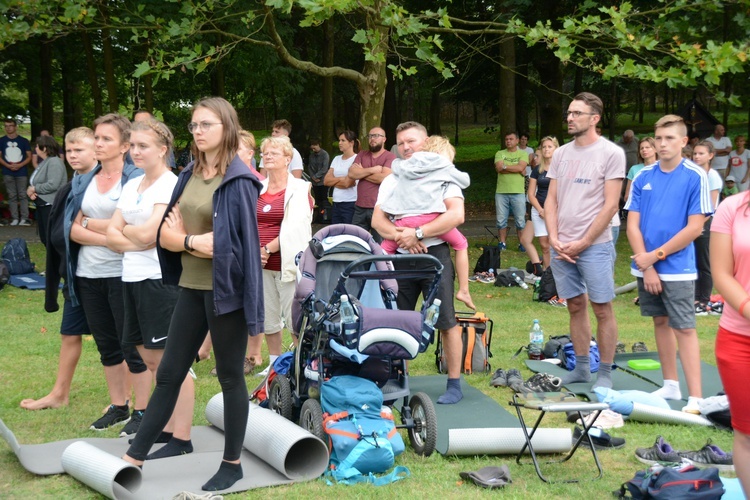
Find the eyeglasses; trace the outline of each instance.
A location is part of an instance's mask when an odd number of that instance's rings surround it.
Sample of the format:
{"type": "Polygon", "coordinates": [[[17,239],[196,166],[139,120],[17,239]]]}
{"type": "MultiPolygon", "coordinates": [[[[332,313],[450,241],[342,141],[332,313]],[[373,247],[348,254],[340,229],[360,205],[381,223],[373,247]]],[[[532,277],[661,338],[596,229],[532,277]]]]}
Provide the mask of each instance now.
{"type": "Polygon", "coordinates": [[[374,138],[385,137],[385,135],[381,134],[370,134],[369,133],[368,138],[372,139],[374,138]]]}
{"type": "Polygon", "coordinates": [[[590,112],[574,111],[565,111],[562,117],[566,119],[567,117],[572,115],[574,119],[575,118],[579,118],[583,115],[596,115],[597,113],[590,112]]]}
{"type": "Polygon", "coordinates": [[[211,127],[215,125],[222,125],[221,121],[215,123],[203,121],[199,123],[193,122],[188,123],[187,127],[190,133],[196,133],[199,127],[202,132],[208,132],[211,127]]]}

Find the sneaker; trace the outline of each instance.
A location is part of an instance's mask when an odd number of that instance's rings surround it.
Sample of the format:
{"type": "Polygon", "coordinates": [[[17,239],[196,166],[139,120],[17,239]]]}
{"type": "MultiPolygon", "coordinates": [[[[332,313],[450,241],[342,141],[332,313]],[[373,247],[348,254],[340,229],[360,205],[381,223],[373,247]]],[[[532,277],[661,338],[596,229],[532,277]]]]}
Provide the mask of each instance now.
{"type": "Polygon", "coordinates": [[[478,281],[479,275],[480,274],[476,273],[468,278],[468,279],[470,282],[474,282],[478,281]]]}
{"type": "Polygon", "coordinates": [[[640,342],[636,342],[633,344],[631,349],[633,353],[642,352],[649,352],[649,350],[645,343],[638,341],[640,342]]]}
{"type": "Polygon", "coordinates": [[[562,299],[557,296],[553,296],[548,302],[548,304],[552,305],[552,306],[565,308],[567,307],[567,303],[566,299],[562,299]]]}
{"type": "Polygon", "coordinates": [[[526,251],[525,247],[521,244],[519,244],[518,249],[519,252],[523,253],[527,252],[526,251]]]}
{"type": "Polygon", "coordinates": [[[706,316],[709,314],[707,306],[696,301],[695,306],[695,315],[698,316],[706,316]]]}
{"type": "Polygon", "coordinates": [[[672,448],[670,444],[666,442],[662,436],[658,436],[653,446],[649,448],[636,448],[635,453],[636,459],[643,463],[650,465],[653,465],[660,462],[673,463],[680,463],[682,458],[677,451],[672,448]]]}
{"type": "Polygon", "coordinates": [[[621,342],[617,342],[616,347],[615,353],[617,354],[621,354],[626,353],[626,349],[625,344],[621,342]]]}
{"type": "Polygon", "coordinates": [[[252,372],[256,365],[253,359],[245,357],[244,362],[244,370],[243,368],[244,375],[248,375],[252,372]]]}
{"type": "Polygon", "coordinates": [[[31,226],[31,222],[27,219],[20,219],[18,225],[19,226],[31,226]]]}
{"type": "Polygon", "coordinates": [[[113,404],[111,404],[105,414],[90,426],[90,430],[102,431],[107,429],[112,426],[119,424],[124,424],[128,422],[130,418],[130,414],[127,406],[119,407],[113,404]]]}
{"type": "Polygon", "coordinates": [[[682,412],[698,415],[702,414],[701,413],[699,403],[702,398],[693,397],[689,397],[686,405],[682,408],[682,412]]]}
{"type": "Polygon", "coordinates": [[[507,249],[506,243],[502,242],[499,242],[497,246],[500,251],[503,251],[507,249]]]}
{"type": "MultiPolygon", "coordinates": [[[[614,437],[603,431],[601,429],[593,428],[588,432],[595,449],[599,450],[612,449],[618,449],[624,447],[626,441],[622,438],[614,437]]],[[[574,441],[581,437],[584,430],[576,426],[572,437],[574,441]]],[[[590,447],[589,439],[582,439],[580,446],[590,447]]]]}
{"type": "Polygon", "coordinates": [[[528,392],[556,392],[561,390],[562,382],[560,378],[544,373],[537,373],[528,379],[523,385],[528,392]]]}
{"type": "Polygon", "coordinates": [[[143,410],[133,410],[130,419],[120,432],[120,436],[123,437],[134,435],[138,430],[142,421],[144,412],[143,410]]]}
{"type": "Polygon", "coordinates": [[[490,385],[494,387],[504,387],[508,385],[507,376],[506,372],[502,368],[498,368],[494,373],[491,378],[490,385]]]}
{"type": "Polygon", "coordinates": [[[721,315],[723,312],[723,303],[721,302],[714,302],[708,312],[712,315],[721,315]]]}
{"type": "Polygon", "coordinates": [[[484,273],[478,277],[478,281],[482,283],[494,283],[496,278],[493,272],[486,272],[488,273],[484,273]]]}
{"type": "Polygon", "coordinates": [[[18,226],[20,222],[18,219],[14,219],[10,224],[10,226],[18,226]]]}
{"type": "Polygon", "coordinates": [[[733,454],[722,451],[718,446],[711,444],[710,440],[704,447],[697,451],[687,451],[679,452],[679,455],[686,461],[698,467],[708,466],[715,467],[721,471],[734,471],[733,458],[733,454]]]}
{"type": "Polygon", "coordinates": [[[524,380],[521,375],[519,369],[511,369],[506,372],[507,387],[511,388],[515,392],[524,392],[524,380]]]}
{"type": "MultiPolygon", "coordinates": [[[[611,410],[605,410],[600,413],[593,426],[603,429],[620,428],[624,426],[624,421],[622,415],[611,410]]],[[[576,422],[577,424],[589,426],[595,414],[595,411],[584,417],[584,422],[581,422],[579,418],[576,422]]]]}

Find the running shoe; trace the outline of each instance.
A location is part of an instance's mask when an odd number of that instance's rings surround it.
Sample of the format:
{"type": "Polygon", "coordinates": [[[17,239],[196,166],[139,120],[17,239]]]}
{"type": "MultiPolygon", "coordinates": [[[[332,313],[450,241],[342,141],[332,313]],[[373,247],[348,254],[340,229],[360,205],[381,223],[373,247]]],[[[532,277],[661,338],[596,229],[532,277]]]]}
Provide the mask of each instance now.
{"type": "MultiPolygon", "coordinates": [[[[588,432],[595,449],[599,450],[614,449],[618,449],[624,447],[626,442],[625,439],[612,436],[600,429],[594,428],[588,432]]],[[[573,435],[573,440],[575,441],[583,434],[583,429],[576,426],[573,435]]],[[[589,439],[582,439],[580,446],[590,447],[589,439]]]]}
{"type": "Polygon", "coordinates": [[[653,446],[649,448],[636,448],[635,453],[636,459],[643,463],[651,465],[658,463],[681,463],[682,458],[678,452],[672,448],[670,444],[666,442],[662,436],[658,436],[653,446]]]}
{"type": "Polygon", "coordinates": [[[721,302],[716,302],[714,303],[713,303],[709,312],[709,314],[714,315],[721,315],[723,312],[723,303],[721,302]]]}
{"type": "Polygon", "coordinates": [[[31,222],[27,219],[20,219],[18,225],[19,226],[31,226],[31,222]]]}
{"type": "Polygon", "coordinates": [[[503,251],[507,249],[507,247],[506,243],[502,242],[499,242],[497,246],[500,251],[503,251]]]}
{"type": "Polygon", "coordinates": [[[491,378],[490,385],[494,387],[504,387],[508,385],[507,376],[506,371],[499,367],[494,373],[491,378]]]}
{"type": "Polygon", "coordinates": [[[625,344],[621,342],[617,342],[616,346],[616,350],[615,353],[617,354],[621,354],[626,353],[626,349],[625,344]]]}
{"type": "Polygon", "coordinates": [[[566,308],[567,307],[567,303],[566,299],[559,298],[558,296],[554,296],[548,301],[548,305],[549,304],[556,307],[566,308]]]}
{"type": "Polygon", "coordinates": [[[718,446],[711,444],[710,440],[702,449],[695,451],[682,451],[677,453],[686,461],[698,467],[715,467],[721,471],[734,471],[733,458],[733,454],[722,451],[718,446]]]}
{"type": "Polygon", "coordinates": [[[709,310],[707,306],[699,302],[695,302],[695,315],[698,316],[706,316],[709,314],[709,310]]]}
{"type": "Polygon", "coordinates": [[[115,425],[128,423],[130,417],[130,413],[127,405],[121,407],[111,404],[104,415],[96,421],[90,426],[90,430],[103,431],[115,425]]]}
{"type": "Polygon", "coordinates": [[[518,249],[519,252],[523,253],[527,252],[526,251],[525,247],[521,244],[519,244],[518,249]]]}
{"type": "MultiPolygon", "coordinates": [[[[605,410],[600,413],[593,426],[603,429],[620,428],[624,426],[624,421],[622,415],[611,410],[605,410]]],[[[596,412],[592,412],[585,416],[583,422],[579,419],[575,422],[581,425],[589,426],[596,412]]]]}
{"type": "Polygon", "coordinates": [[[120,436],[124,437],[136,434],[139,428],[143,418],[144,412],[143,410],[133,410],[130,419],[120,432],[120,436]]]}
{"type": "Polygon", "coordinates": [[[631,349],[633,353],[642,352],[649,352],[649,350],[645,343],[638,341],[640,342],[636,342],[633,344],[631,349]]]}
{"type": "Polygon", "coordinates": [[[529,378],[523,385],[527,392],[556,392],[561,390],[562,382],[560,378],[546,373],[537,373],[529,378]]]}
{"type": "Polygon", "coordinates": [[[515,392],[524,392],[524,380],[521,375],[519,369],[509,369],[506,373],[507,387],[511,388],[515,392]]]}
{"type": "Polygon", "coordinates": [[[486,272],[488,273],[483,273],[478,277],[478,281],[482,283],[494,283],[496,278],[493,272],[486,272]]]}

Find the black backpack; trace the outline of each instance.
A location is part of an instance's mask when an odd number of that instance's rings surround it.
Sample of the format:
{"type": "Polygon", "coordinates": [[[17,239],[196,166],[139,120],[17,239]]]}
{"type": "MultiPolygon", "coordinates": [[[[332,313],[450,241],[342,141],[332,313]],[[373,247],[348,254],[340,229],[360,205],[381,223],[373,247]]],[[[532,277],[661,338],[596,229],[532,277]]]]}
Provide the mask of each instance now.
{"type": "Polygon", "coordinates": [[[485,247],[482,247],[482,253],[477,261],[474,269],[474,273],[488,272],[492,269],[495,273],[500,267],[500,249],[496,246],[489,246],[485,247]]]}
{"type": "Polygon", "coordinates": [[[2,260],[6,266],[10,275],[26,274],[34,272],[34,265],[31,261],[26,241],[22,238],[13,238],[6,243],[2,250],[1,256],[2,260]]]}
{"type": "Polygon", "coordinates": [[[558,295],[557,292],[551,266],[548,266],[542,274],[538,289],[538,296],[537,300],[541,302],[546,302],[558,295]]]}
{"type": "Polygon", "coordinates": [[[0,259],[0,289],[1,291],[8,282],[10,277],[10,275],[8,269],[4,262],[0,259]]]}

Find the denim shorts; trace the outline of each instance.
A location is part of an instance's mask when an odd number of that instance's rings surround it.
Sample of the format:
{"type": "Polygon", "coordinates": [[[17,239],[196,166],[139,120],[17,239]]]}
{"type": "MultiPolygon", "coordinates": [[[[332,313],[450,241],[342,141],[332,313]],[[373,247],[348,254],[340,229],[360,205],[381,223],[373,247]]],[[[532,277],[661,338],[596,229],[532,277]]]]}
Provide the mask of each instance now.
{"type": "Polygon", "coordinates": [[[516,228],[521,231],[525,226],[526,216],[526,199],[524,194],[507,194],[495,193],[496,217],[496,227],[499,229],[506,229],[509,216],[512,210],[516,228]]]}
{"type": "Polygon", "coordinates": [[[696,329],[694,295],[695,281],[662,281],[662,293],[656,296],[645,290],[643,278],[638,278],[638,284],[639,302],[642,316],[649,317],[660,317],[667,316],[669,327],[676,329],[696,329]]]}
{"type": "Polygon", "coordinates": [[[598,304],[604,304],[612,301],[615,297],[614,286],[614,261],[615,255],[614,246],[611,241],[593,245],[581,252],[574,264],[557,258],[557,253],[551,247],[551,265],[558,296],[565,299],[573,298],[588,292],[590,302],[598,304]]]}

